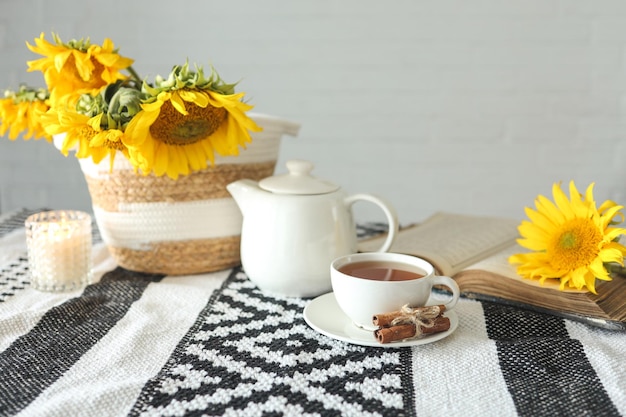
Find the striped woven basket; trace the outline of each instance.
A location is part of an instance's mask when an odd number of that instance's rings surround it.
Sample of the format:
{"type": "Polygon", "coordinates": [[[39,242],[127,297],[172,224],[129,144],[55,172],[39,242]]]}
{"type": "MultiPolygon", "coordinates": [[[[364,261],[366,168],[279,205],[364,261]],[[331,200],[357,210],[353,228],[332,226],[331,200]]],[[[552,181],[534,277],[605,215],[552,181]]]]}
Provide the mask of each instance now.
{"type": "Polygon", "coordinates": [[[241,178],[258,180],[272,175],[277,161],[281,138],[285,135],[297,136],[300,125],[270,116],[251,113],[249,115],[264,131],[252,133],[252,142],[235,157],[217,157],[213,167],[173,180],[166,176],[161,177],[136,175],[130,163],[123,157],[115,158],[114,170],[110,171],[108,158],[95,165],[90,159],[79,159],[90,192],[95,219],[102,237],[112,256],[120,266],[130,270],[171,275],[184,275],[221,270],[240,264],[240,237],[242,222],[240,210],[224,186],[241,178]]]}

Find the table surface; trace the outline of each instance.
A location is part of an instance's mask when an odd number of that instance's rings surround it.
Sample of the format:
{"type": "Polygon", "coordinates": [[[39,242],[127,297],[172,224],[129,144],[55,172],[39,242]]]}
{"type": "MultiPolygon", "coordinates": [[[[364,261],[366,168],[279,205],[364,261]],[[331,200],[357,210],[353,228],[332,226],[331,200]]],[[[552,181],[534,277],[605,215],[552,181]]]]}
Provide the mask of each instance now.
{"type": "Polygon", "coordinates": [[[94,242],[95,282],[82,290],[66,293],[46,293],[30,288],[23,221],[30,212],[25,210],[0,216],[0,416],[170,416],[193,415],[273,416],[280,415],[315,416],[345,415],[372,416],[523,416],[564,415],[613,416],[626,415],[626,334],[506,306],[462,298],[457,305],[458,328],[448,336],[432,343],[400,348],[367,347],[332,339],[313,330],[303,319],[303,310],[313,300],[264,295],[239,268],[194,276],[169,276],[131,272],[117,267],[98,238],[94,242]]]}

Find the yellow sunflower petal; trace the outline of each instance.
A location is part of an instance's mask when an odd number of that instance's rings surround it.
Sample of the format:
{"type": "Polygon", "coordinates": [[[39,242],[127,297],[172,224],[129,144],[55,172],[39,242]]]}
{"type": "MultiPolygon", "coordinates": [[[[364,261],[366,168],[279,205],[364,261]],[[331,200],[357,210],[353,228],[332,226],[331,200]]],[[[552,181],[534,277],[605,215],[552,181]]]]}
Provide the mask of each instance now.
{"type": "Polygon", "coordinates": [[[553,219],[553,222],[559,224],[564,221],[565,217],[559,210],[556,205],[549,200],[543,195],[539,195],[536,200],[535,203],[538,211],[543,214],[547,217],[553,219]]]}
{"type": "Polygon", "coordinates": [[[534,223],[529,221],[522,221],[518,228],[519,232],[524,238],[528,238],[537,240],[546,241],[550,235],[550,230],[546,230],[538,226],[534,223]]]}
{"type": "Polygon", "coordinates": [[[612,241],[616,239],[620,236],[626,234],[626,229],[622,228],[606,228],[604,232],[605,239],[604,240],[608,242],[612,241]]]}
{"type": "MultiPolygon", "coordinates": [[[[575,214],[573,210],[570,202],[558,183],[553,184],[553,197],[557,207],[562,214],[566,219],[574,218],[575,214]]],[[[577,193],[576,187],[572,185],[574,191],[577,193]]]]}
{"type": "Polygon", "coordinates": [[[595,200],[593,194],[593,190],[595,186],[595,183],[593,182],[589,184],[585,192],[585,201],[593,204],[595,210],[595,200]]]}
{"type": "Polygon", "coordinates": [[[189,114],[187,110],[183,100],[178,92],[176,92],[171,95],[170,101],[174,108],[180,113],[184,115],[188,115],[189,114]]]}
{"type": "Polygon", "coordinates": [[[524,210],[527,216],[531,222],[541,229],[547,232],[554,230],[554,224],[551,219],[547,217],[542,213],[532,209],[526,206],[524,210]]]}
{"type": "Polygon", "coordinates": [[[154,164],[153,168],[154,172],[157,176],[161,176],[168,172],[167,167],[168,169],[168,157],[169,155],[167,151],[167,145],[163,143],[156,143],[154,154],[154,164]]]}
{"type": "MultiPolygon", "coordinates": [[[[82,52],[76,51],[72,51],[72,56],[74,59],[75,67],[81,79],[86,82],[89,81],[95,68],[95,66],[91,60],[90,54],[86,54],[82,52]]],[[[60,67],[57,66],[57,70],[60,72],[62,70],[62,66],[60,67]]]]}
{"type": "Polygon", "coordinates": [[[595,288],[595,281],[597,277],[593,274],[589,271],[585,273],[584,278],[584,284],[579,288],[577,287],[579,290],[585,287],[593,294],[597,294],[597,292],[595,288]]]}
{"type": "Polygon", "coordinates": [[[189,162],[187,158],[186,154],[182,147],[173,147],[175,151],[175,155],[173,167],[172,171],[175,171],[175,175],[187,175],[191,172],[189,168],[189,162]]]}
{"type": "Polygon", "coordinates": [[[620,264],[624,264],[624,250],[616,246],[619,244],[613,243],[606,246],[600,251],[598,256],[600,260],[604,263],[609,263],[614,262],[620,264]]]}
{"type": "Polygon", "coordinates": [[[587,269],[587,271],[591,272],[593,276],[600,279],[604,279],[609,278],[608,273],[600,257],[594,259],[591,263],[587,269]]]}
{"type": "Polygon", "coordinates": [[[193,103],[201,107],[206,107],[209,103],[209,98],[207,94],[202,91],[188,90],[180,90],[178,93],[182,100],[193,103]]]}
{"type": "Polygon", "coordinates": [[[147,112],[159,112],[165,101],[168,101],[170,97],[170,93],[164,93],[160,94],[156,101],[151,103],[145,103],[141,105],[142,109],[146,111],[147,112]]]}
{"type": "Polygon", "coordinates": [[[201,140],[200,145],[203,151],[203,153],[208,161],[212,166],[214,163],[214,159],[215,151],[210,141],[206,140],[208,141],[202,141],[201,140]]]}
{"type": "Polygon", "coordinates": [[[142,146],[149,138],[149,134],[150,126],[155,122],[159,115],[159,111],[148,111],[142,110],[136,114],[126,127],[126,142],[127,146],[132,147],[142,146]]]}
{"type": "Polygon", "coordinates": [[[59,73],[63,68],[68,59],[72,56],[73,56],[72,51],[68,50],[68,51],[59,52],[53,57],[54,67],[59,73]]]}
{"type": "Polygon", "coordinates": [[[186,159],[191,170],[196,171],[203,169],[207,167],[207,162],[206,164],[207,159],[203,152],[196,152],[191,149],[192,148],[182,147],[181,150],[184,154],[185,159],[186,159]]]}
{"type": "Polygon", "coordinates": [[[606,228],[609,224],[611,222],[612,222],[615,217],[621,215],[620,210],[624,208],[623,206],[616,205],[609,208],[607,208],[601,216],[600,215],[601,219],[600,225],[602,228],[606,228]]]}
{"type": "MultiPolygon", "coordinates": [[[[618,205],[618,204],[613,201],[609,200],[604,201],[602,204],[598,209],[598,212],[603,215],[605,215],[605,212],[610,209],[618,205]]],[[[619,222],[623,222],[624,220],[624,216],[621,212],[616,214],[615,216],[619,217],[619,222]]]]}

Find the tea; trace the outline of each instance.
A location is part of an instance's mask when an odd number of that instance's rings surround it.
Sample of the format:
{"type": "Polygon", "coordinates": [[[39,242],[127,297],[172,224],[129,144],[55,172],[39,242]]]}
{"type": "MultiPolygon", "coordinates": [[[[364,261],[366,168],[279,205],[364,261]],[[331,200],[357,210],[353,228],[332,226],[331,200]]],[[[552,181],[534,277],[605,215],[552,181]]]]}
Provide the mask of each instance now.
{"type": "Polygon", "coordinates": [[[402,281],[418,279],[424,276],[423,272],[416,270],[408,270],[412,266],[394,262],[368,261],[361,261],[348,264],[341,267],[339,271],[347,275],[365,279],[383,281],[402,281]]]}

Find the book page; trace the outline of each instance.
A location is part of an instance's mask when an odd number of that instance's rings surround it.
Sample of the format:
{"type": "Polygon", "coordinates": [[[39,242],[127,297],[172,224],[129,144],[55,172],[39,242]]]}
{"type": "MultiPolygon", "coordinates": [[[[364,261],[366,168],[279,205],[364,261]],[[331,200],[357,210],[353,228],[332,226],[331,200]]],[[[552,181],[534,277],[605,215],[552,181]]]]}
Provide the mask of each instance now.
{"type": "MultiPolygon", "coordinates": [[[[425,258],[435,265],[439,272],[445,275],[451,276],[462,269],[503,249],[514,244],[518,236],[517,228],[519,221],[510,219],[453,214],[449,213],[437,213],[423,223],[400,231],[389,252],[405,253],[425,258]]],[[[359,243],[359,250],[366,251],[376,250],[380,245],[381,238],[376,238],[359,243]]]]}

